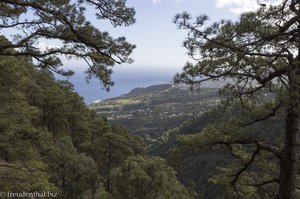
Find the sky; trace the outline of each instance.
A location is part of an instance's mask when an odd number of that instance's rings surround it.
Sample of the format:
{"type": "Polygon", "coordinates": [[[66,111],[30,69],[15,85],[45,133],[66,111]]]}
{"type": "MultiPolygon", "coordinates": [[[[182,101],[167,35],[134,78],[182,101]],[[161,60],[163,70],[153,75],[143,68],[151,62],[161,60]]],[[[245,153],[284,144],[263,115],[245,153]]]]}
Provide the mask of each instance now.
{"type": "MultiPolygon", "coordinates": [[[[201,14],[207,14],[210,18],[211,22],[222,19],[228,19],[237,20],[242,12],[254,10],[258,8],[257,0],[127,0],[127,5],[134,8],[136,12],[136,23],[128,27],[121,27],[113,28],[108,21],[96,21],[92,11],[88,11],[87,19],[101,31],[107,31],[114,37],[125,36],[129,42],[137,46],[132,55],[134,62],[128,66],[128,64],[116,65],[113,70],[112,78],[115,84],[109,93],[100,90],[100,86],[97,80],[93,80],[90,84],[86,84],[82,75],[83,68],[86,67],[85,63],[77,60],[66,61],[64,66],[70,66],[77,73],[69,80],[75,85],[75,89],[84,97],[86,102],[91,102],[100,99],[104,99],[118,96],[127,92],[136,87],[147,86],[161,83],[172,82],[172,78],[181,71],[187,61],[191,61],[187,55],[187,51],[182,46],[183,41],[187,36],[187,32],[183,30],[179,30],[173,22],[174,16],[179,13],[186,11],[195,17],[201,14]]],[[[45,47],[46,43],[40,43],[40,47],[45,47]]],[[[47,42],[47,46],[52,45],[47,42]]]]}
{"type": "MultiPolygon", "coordinates": [[[[186,53],[188,52],[182,46],[183,41],[187,36],[187,32],[183,30],[179,30],[173,22],[174,16],[179,13],[186,11],[195,17],[201,14],[205,14],[209,16],[212,22],[222,19],[228,19],[237,20],[241,12],[256,10],[259,6],[257,1],[265,3],[272,2],[281,0],[127,0],[127,6],[135,8],[136,14],[136,23],[128,27],[120,27],[114,28],[108,21],[100,20],[96,20],[95,12],[91,10],[87,10],[87,19],[96,27],[101,31],[107,31],[113,37],[125,36],[129,42],[137,46],[131,57],[135,60],[132,65],[124,64],[120,66],[116,66],[114,70],[122,70],[127,68],[129,70],[141,70],[152,71],[156,70],[180,72],[186,62],[190,60],[186,53]]],[[[63,63],[66,67],[78,70],[87,67],[84,61],[76,60],[69,60],[63,59],[63,63]]],[[[59,46],[61,43],[54,41],[41,40],[36,47],[43,49],[47,47],[52,47],[59,46]]],[[[1,30],[1,34],[5,34],[5,30],[1,30]]],[[[10,30],[13,34],[15,30],[10,30]]],[[[26,17],[31,17],[30,15],[26,17]]]]}
{"type": "MultiPolygon", "coordinates": [[[[90,102],[96,99],[102,99],[117,96],[122,93],[125,93],[137,86],[143,86],[158,83],[166,82],[171,82],[175,74],[180,72],[187,61],[191,61],[186,52],[182,44],[187,35],[186,31],[177,29],[177,27],[173,22],[174,16],[179,13],[186,11],[195,17],[201,14],[207,14],[212,22],[222,19],[230,19],[234,21],[238,19],[241,12],[256,10],[259,6],[256,0],[127,0],[127,5],[134,8],[136,12],[136,23],[128,27],[121,27],[113,28],[109,21],[100,21],[95,19],[95,13],[91,10],[87,10],[87,19],[96,27],[101,31],[107,31],[114,38],[122,36],[126,37],[127,41],[137,46],[132,55],[134,62],[131,64],[116,65],[113,69],[114,72],[112,78],[115,83],[110,93],[106,93],[102,90],[98,80],[94,80],[90,85],[86,84],[82,73],[87,67],[85,62],[74,59],[70,60],[62,59],[64,67],[74,70],[76,74],[69,80],[75,85],[75,89],[90,102]]],[[[47,47],[54,47],[62,44],[57,41],[41,40],[37,46],[43,50],[47,47]]],[[[279,0],[258,0],[265,3],[279,0]]],[[[12,29],[7,35],[15,33],[12,29]]],[[[30,15],[24,17],[32,17],[30,15]]]]}
{"type": "MultiPolygon", "coordinates": [[[[148,70],[152,71],[156,70],[180,72],[186,62],[191,59],[187,56],[187,51],[182,46],[183,41],[187,36],[187,32],[183,30],[179,30],[173,22],[174,16],[179,13],[186,11],[195,17],[201,14],[207,14],[212,22],[222,19],[228,19],[237,20],[241,12],[256,10],[259,6],[257,1],[266,3],[277,0],[126,0],[127,6],[135,8],[136,14],[136,23],[128,27],[120,27],[114,28],[109,21],[96,20],[95,14],[95,10],[87,10],[87,19],[96,27],[101,31],[107,31],[111,36],[116,37],[125,36],[129,42],[137,46],[130,58],[134,59],[134,64],[124,64],[120,66],[116,65],[115,70],[126,70],[126,68],[130,70],[148,70]]],[[[63,63],[66,67],[81,71],[88,66],[83,60],[69,60],[63,59],[63,63]]],[[[47,47],[53,47],[61,45],[55,41],[41,40],[36,47],[43,49],[47,47]]]]}
{"type": "MultiPolygon", "coordinates": [[[[127,5],[134,8],[136,12],[136,23],[128,27],[121,27],[113,28],[109,22],[96,22],[92,13],[86,17],[98,28],[103,31],[107,31],[114,37],[125,36],[129,42],[137,46],[131,57],[134,59],[134,63],[129,66],[125,64],[126,65],[117,66],[116,70],[126,67],[127,69],[148,70],[158,70],[179,72],[189,59],[190,58],[186,55],[187,51],[182,47],[182,43],[187,35],[186,31],[177,29],[176,25],[172,22],[175,15],[184,11],[188,11],[192,16],[196,16],[200,14],[205,14],[209,16],[212,22],[221,19],[231,19],[236,20],[241,12],[257,9],[258,5],[256,0],[127,0],[127,5]]],[[[84,63],[81,64],[76,60],[66,62],[66,65],[71,65],[78,64],[84,67],[84,63]]],[[[45,44],[42,43],[39,45],[43,46],[45,44]]]]}
{"type": "Polygon", "coordinates": [[[130,42],[137,45],[132,57],[135,61],[133,65],[141,67],[151,67],[152,69],[169,70],[180,70],[189,58],[186,54],[187,51],[182,47],[182,43],[187,35],[186,31],[177,29],[176,25],[172,22],[175,15],[184,11],[189,12],[192,16],[196,16],[200,14],[205,14],[209,16],[212,21],[223,19],[223,18],[236,20],[241,12],[252,10],[258,7],[256,0],[128,0],[127,4],[135,8],[136,12],[136,23],[130,27],[113,29],[114,28],[104,27],[114,36],[119,36],[124,35],[128,40],[130,42]]]}

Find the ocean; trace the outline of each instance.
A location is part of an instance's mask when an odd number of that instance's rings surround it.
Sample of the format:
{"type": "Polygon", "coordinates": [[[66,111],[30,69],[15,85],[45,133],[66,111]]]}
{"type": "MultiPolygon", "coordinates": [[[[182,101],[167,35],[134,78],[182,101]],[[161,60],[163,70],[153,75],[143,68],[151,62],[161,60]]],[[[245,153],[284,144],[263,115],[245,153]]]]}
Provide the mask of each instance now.
{"type": "Polygon", "coordinates": [[[85,79],[84,69],[76,70],[74,75],[68,78],[56,76],[57,79],[69,80],[74,86],[75,91],[79,93],[84,99],[85,103],[89,104],[97,101],[111,98],[116,97],[129,92],[133,89],[139,87],[145,87],[153,85],[163,84],[168,83],[172,83],[174,75],[179,71],[175,69],[168,69],[160,68],[162,69],[147,67],[136,67],[128,66],[130,67],[123,66],[125,67],[119,67],[115,69],[112,75],[112,80],[116,83],[111,87],[109,92],[106,92],[101,86],[99,80],[95,79],[90,80],[88,84],[85,79]]]}

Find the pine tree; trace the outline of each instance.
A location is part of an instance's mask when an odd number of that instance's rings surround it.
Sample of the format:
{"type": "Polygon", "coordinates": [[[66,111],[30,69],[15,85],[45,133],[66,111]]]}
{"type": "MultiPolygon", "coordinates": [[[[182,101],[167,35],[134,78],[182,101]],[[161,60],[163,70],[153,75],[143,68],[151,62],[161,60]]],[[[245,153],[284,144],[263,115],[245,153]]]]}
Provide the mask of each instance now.
{"type": "MultiPolygon", "coordinates": [[[[36,86],[30,73],[30,69],[31,65],[26,58],[2,57],[0,63],[1,74],[0,75],[0,161],[0,179],[1,177],[0,189],[4,191],[12,191],[12,186],[15,191],[55,191],[56,189],[55,185],[49,181],[49,175],[47,172],[47,165],[41,161],[41,157],[35,148],[40,141],[41,136],[46,136],[48,135],[41,130],[34,127],[35,122],[38,118],[39,112],[38,108],[30,105],[26,99],[27,95],[27,91],[31,88],[36,86]]],[[[0,43],[4,41],[0,38],[0,43]]]]}
{"type": "Polygon", "coordinates": [[[43,68],[48,68],[51,70],[63,75],[72,75],[73,71],[66,71],[58,67],[62,65],[60,57],[62,55],[68,58],[76,58],[84,60],[88,64],[87,78],[96,77],[100,79],[107,91],[113,83],[109,76],[112,72],[112,67],[116,64],[127,63],[133,62],[129,57],[135,46],[128,43],[124,37],[114,39],[106,32],[101,32],[88,21],[86,20],[85,16],[87,9],[94,9],[96,12],[96,20],[109,20],[114,27],[123,25],[128,26],[135,22],[134,16],[135,12],[133,8],[126,7],[126,0],[113,1],[107,0],[81,0],[71,1],[65,0],[61,1],[55,0],[43,0],[39,1],[31,0],[0,0],[0,17],[1,15],[0,28],[2,34],[6,31],[10,31],[14,33],[7,44],[1,44],[0,55],[13,56],[28,56],[34,60],[38,67],[43,68]],[[41,40],[45,41],[46,38],[47,45],[51,40],[56,41],[57,45],[52,47],[50,45],[46,49],[36,48],[41,40]],[[24,14],[30,16],[29,18],[23,18],[24,14]]]}
{"type": "Polygon", "coordinates": [[[117,167],[111,171],[112,185],[112,192],[114,197],[117,198],[124,199],[128,198],[137,199],[141,198],[148,199],[168,198],[171,199],[184,199],[193,198],[188,192],[186,188],[179,183],[176,178],[174,170],[166,164],[166,163],[163,159],[156,157],[150,157],[134,156],[129,158],[119,167],[117,167]]]}
{"type": "Polygon", "coordinates": [[[177,81],[192,84],[200,84],[204,81],[211,80],[230,79],[234,81],[225,90],[231,100],[238,100],[249,109],[253,108],[260,111],[253,120],[244,121],[240,126],[248,126],[273,116],[285,107],[285,126],[283,146],[275,146],[270,143],[262,143],[255,139],[241,140],[223,140],[223,145],[230,147],[235,144],[246,144],[254,146],[251,157],[241,170],[241,173],[249,168],[252,162],[264,151],[278,158],[280,171],[277,177],[268,181],[256,184],[256,187],[279,183],[278,195],[279,199],[295,199],[298,156],[297,152],[300,112],[300,82],[299,74],[300,66],[299,25],[300,17],[299,10],[300,0],[284,0],[278,5],[265,6],[261,3],[261,8],[257,11],[242,14],[236,23],[229,20],[222,20],[211,25],[206,24],[208,17],[204,15],[197,17],[195,22],[191,22],[191,16],[187,13],[178,14],[175,18],[175,22],[180,29],[185,29],[189,31],[189,35],[183,44],[188,50],[190,56],[196,60],[196,64],[188,63],[185,67],[183,73],[177,75],[177,81]],[[271,99],[263,99],[262,95],[270,92],[276,95],[271,99]],[[267,100],[268,105],[264,105],[267,100]]]}

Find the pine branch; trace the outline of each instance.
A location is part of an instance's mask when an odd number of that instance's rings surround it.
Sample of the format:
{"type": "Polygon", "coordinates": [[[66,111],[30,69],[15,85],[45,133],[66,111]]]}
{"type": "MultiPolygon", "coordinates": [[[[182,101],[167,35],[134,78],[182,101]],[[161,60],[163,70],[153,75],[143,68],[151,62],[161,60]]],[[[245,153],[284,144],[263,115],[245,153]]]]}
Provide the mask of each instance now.
{"type": "Polygon", "coordinates": [[[239,125],[242,127],[244,127],[252,125],[258,122],[260,122],[266,120],[271,117],[275,116],[277,111],[284,105],[282,104],[284,103],[280,102],[271,110],[271,112],[261,117],[255,119],[255,120],[239,125]]]}

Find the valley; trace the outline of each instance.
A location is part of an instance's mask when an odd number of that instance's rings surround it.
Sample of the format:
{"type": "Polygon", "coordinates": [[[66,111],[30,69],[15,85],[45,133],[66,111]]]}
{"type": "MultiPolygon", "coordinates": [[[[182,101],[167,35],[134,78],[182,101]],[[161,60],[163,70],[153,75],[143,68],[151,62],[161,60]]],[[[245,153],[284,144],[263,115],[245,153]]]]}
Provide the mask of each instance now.
{"type": "Polygon", "coordinates": [[[110,122],[122,125],[128,128],[135,135],[140,135],[147,145],[152,143],[165,132],[178,126],[184,122],[205,112],[216,106],[220,100],[218,93],[218,86],[205,86],[200,89],[198,88],[190,89],[190,87],[182,85],[161,84],[143,88],[137,88],[126,94],[119,97],[101,101],[97,103],[90,104],[89,107],[94,110],[99,114],[107,117],[110,122]]]}

